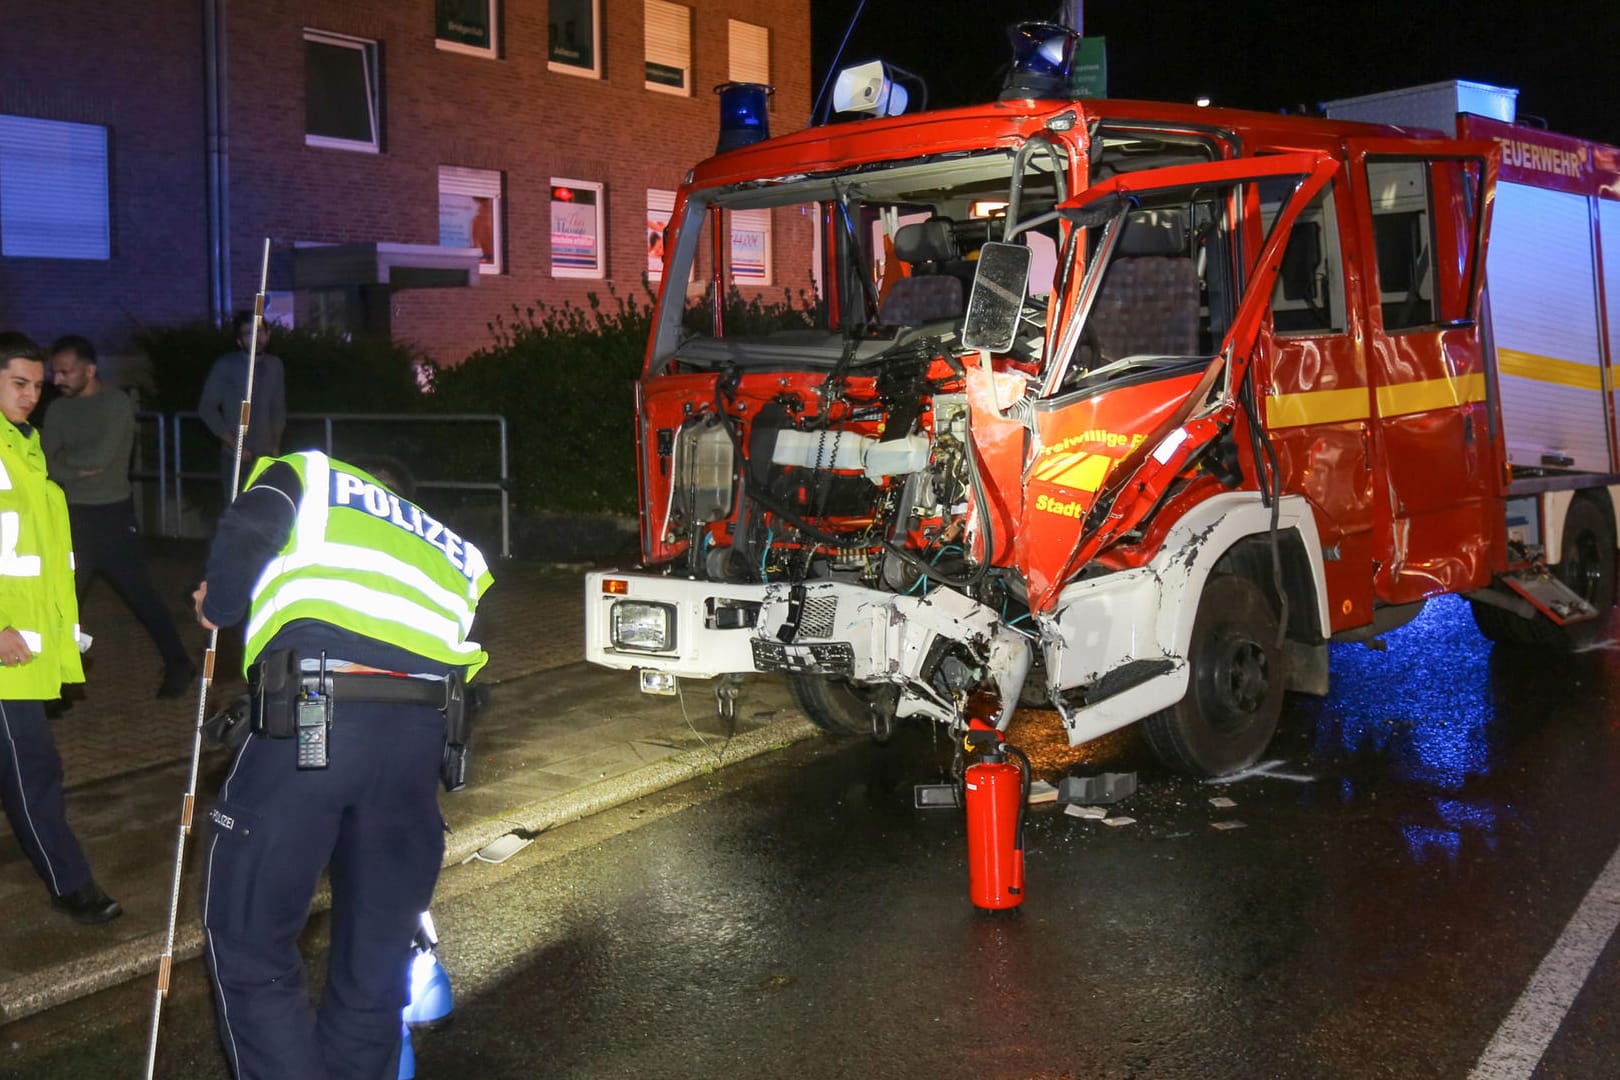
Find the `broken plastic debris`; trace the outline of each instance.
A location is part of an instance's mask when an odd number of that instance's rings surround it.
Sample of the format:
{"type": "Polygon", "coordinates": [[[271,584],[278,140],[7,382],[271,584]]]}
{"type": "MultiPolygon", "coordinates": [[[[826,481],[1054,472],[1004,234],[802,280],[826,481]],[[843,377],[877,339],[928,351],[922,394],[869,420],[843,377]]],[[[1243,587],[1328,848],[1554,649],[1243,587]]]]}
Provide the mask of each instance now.
{"type": "Polygon", "coordinates": [[[1069,804],[1064,807],[1065,814],[1086,819],[1102,820],[1106,818],[1107,812],[1105,808],[1096,806],[1089,806],[1074,804],[1069,804]]]}
{"type": "Polygon", "coordinates": [[[1057,801],[1067,804],[1083,804],[1088,805],[1118,802],[1135,793],[1137,785],[1136,772],[1107,772],[1094,776],[1069,776],[1062,779],[1058,787],[1057,801]]]}
{"type": "Polygon", "coordinates": [[[1211,827],[1221,831],[1244,828],[1247,825],[1243,822],[1235,820],[1223,820],[1219,821],[1211,822],[1211,827]]]}
{"type": "Polygon", "coordinates": [[[1124,826],[1136,823],[1136,819],[1128,816],[1121,816],[1119,817],[1107,818],[1103,819],[1103,824],[1111,826],[1124,826]]]}
{"type": "Polygon", "coordinates": [[[1223,809],[1236,807],[1236,801],[1226,797],[1213,797],[1208,800],[1209,804],[1214,807],[1223,809]]]}
{"type": "Polygon", "coordinates": [[[1050,803],[1058,801],[1058,789],[1049,783],[1042,781],[1036,780],[1031,782],[1028,800],[1030,804],[1050,803]]]}
{"type": "Polygon", "coordinates": [[[502,836],[483,848],[462,860],[462,866],[474,860],[498,864],[505,861],[534,842],[534,837],[522,835],[517,831],[502,836]]]}

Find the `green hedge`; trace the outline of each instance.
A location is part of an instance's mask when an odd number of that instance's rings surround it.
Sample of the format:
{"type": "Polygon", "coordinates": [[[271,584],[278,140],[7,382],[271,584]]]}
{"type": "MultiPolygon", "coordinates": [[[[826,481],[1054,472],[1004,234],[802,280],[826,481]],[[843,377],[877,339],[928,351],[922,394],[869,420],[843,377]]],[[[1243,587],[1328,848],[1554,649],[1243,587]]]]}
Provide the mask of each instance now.
{"type": "MultiPolygon", "coordinates": [[[[432,393],[422,395],[416,383],[416,358],[406,346],[375,339],[298,330],[274,332],[269,348],[285,363],[289,411],[308,413],[352,412],[504,415],[507,421],[513,508],[525,511],[635,514],[636,508],[634,385],[642,369],[653,312],[650,292],[626,298],[611,293],[605,305],[592,293],[585,309],[571,304],[518,308],[488,325],[492,343],[453,366],[430,368],[432,393]]],[[[349,425],[335,450],[339,455],[382,451],[400,458],[424,479],[486,479],[498,474],[498,445],[486,427],[473,436],[464,425],[417,423],[391,430],[387,425],[349,425]]],[[[217,357],[235,347],[230,333],[202,323],[144,332],[140,341],[152,360],[155,396],[150,407],[167,412],[194,410],[209,368],[217,357]]],[[[733,291],[724,312],[728,333],[744,334],[811,325],[810,301],[746,299],[733,291]]],[[[711,318],[701,301],[686,312],[686,325],[695,332],[711,318]]],[[[307,443],[312,432],[288,430],[289,449],[307,443]]],[[[198,446],[203,469],[213,446],[198,446]]]]}

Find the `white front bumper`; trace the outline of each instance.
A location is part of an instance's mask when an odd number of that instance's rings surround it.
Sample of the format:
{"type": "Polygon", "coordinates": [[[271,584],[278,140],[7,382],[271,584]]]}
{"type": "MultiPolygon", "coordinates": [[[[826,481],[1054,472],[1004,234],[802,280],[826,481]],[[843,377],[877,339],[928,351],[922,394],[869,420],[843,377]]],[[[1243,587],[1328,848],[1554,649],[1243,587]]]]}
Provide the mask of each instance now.
{"type": "Polygon", "coordinates": [[[938,658],[937,646],[954,642],[965,646],[1002,690],[1005,719],[1009,720],[1032,655],[1030,639],[1002,623],[996,611],[949,589],[937,589],[924,596],[905,596],[838,582],[751,584],[730,584],[653,575],[592,572],[585,579],[586,658],[590,662],[621,669],[650,669],[682,677],[709,678],[731,673],[783,671],[821,673],[866,682],[889,682],[903,687],[900,715],[921,714],[953,720],[955,708],[927,686],[927,677],[938,658]],[[629,648],[614,639],[614,606],[625,603],[665,605],[671,614],[672,638],[662,650],[629,648]],[[728,628],[722,624],[741,605],[758,605],[750,611],[753,624],[728,628]]]}

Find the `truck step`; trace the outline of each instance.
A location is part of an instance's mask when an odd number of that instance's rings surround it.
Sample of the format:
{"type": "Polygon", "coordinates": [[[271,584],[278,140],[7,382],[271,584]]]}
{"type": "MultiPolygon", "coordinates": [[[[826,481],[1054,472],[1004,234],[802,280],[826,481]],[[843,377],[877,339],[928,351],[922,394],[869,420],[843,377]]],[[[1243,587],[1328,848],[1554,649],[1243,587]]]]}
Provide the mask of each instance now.
{"type": "Polygon", "coordinates": [[[1599,614],[1597,609],[1544,568],[1528,568],[1503,574],[1500,579],[1507,587],[1527,601],[1556,625],[1563,626],[1595,619],[1599,614]]]}

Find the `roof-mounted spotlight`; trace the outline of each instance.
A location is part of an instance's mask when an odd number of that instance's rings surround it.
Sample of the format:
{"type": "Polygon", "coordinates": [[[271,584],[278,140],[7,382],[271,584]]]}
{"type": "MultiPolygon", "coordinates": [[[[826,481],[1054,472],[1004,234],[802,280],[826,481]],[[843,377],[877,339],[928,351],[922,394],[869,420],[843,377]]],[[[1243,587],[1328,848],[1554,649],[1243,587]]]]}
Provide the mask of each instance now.
{"type": "Polygon", "coordinates": [[[1023,22],[1008,28],[1007,35],[1013,51],[1012,66],[999,96],[1000,100],[1071,98],[1071,66],[1079,35],[1067,26],[1048,22],[1023,22]]]}
{"type": "Polygon", "coordinates": [[[742,82],[729,82],[715,87],[720,100],[720,114],[719,135],[716,152],[721,153],[769,139],[768,99],[774,92],[774,87],[765,84],[742,82]]]}
{"type": "Polygon", "coordinates": [[[911,73],[880,60],[873,60],[840,70],[833,89],[832,109],[841,113],[864,113],[879,117],[899,116],[907,109],[910,96],[907,89],[897,81],[902,78],[916,83],[923,92],[924,108],[926,101],[926,88],[918,77],[911,73]]]}

